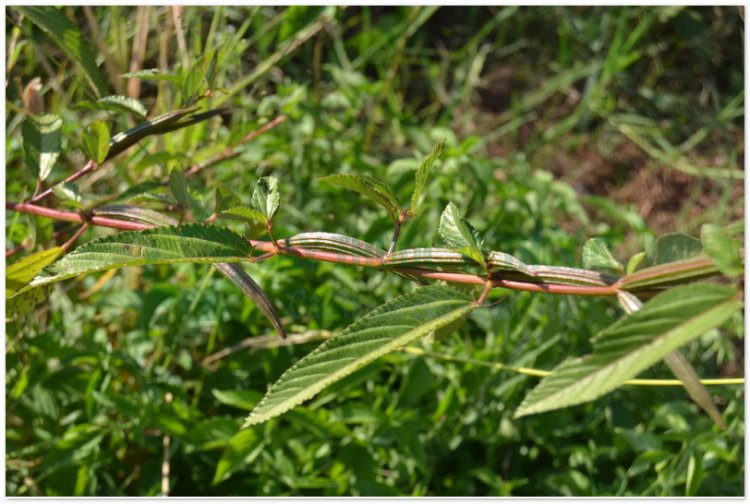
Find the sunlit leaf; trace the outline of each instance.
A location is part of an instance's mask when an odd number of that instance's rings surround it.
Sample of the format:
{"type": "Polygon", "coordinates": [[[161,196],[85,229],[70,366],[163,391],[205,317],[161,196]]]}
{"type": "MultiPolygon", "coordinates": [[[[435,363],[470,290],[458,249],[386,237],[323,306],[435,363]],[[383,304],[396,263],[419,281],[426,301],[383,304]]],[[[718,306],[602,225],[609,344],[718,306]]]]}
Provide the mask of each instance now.
{"type": "Polygon", "coordinates": [[[398,220],[399,208],[399,203],[397,198],[390,188],[382,181],[369,175],[339,174],[319,178],[318,180],[337,186],[346,188],[357,192],[373,200],[386,209],[394,220],[398,220]]]}
{"type": "Polygon", "coordinates": [[[64,250],[60,247],[54,247],[25,257],[6,267],[6,271],[5,275],[6,281],[6,299],[29,283],[44,267],[52,263],[64,250]]]}
{"type": "Polygon", "coordinates": [[[28,116],[21,125],[23,139],[24,159],[27,166],[38,180],[45,180],[49,175],[60,153],[61,147],[61,133],[62,121],[57,115],[46,115],[42,116],[28,116]]]}
{"type": "Polygon", "coordinates": [[[409,213],[414,217],[417,213],[417,208],[421,194],[426,184],[429,174],[431,168],[439,156],[445,144],[445,140],[442,140],[434,146],[432,153],[426,158],[422,162],[418,168],[415,175],[415,188],[412,197],[409,213]]]}
{"type": "Polygon", "coordinates": [[[181,77],[174,73],[167,72],[157,69],[143,69],[138,71],[130,72],[120,75],[124,78],[136,78],[144,80],[163,80],[179,84],[181,81],[181,77]]]}
{"type": "Polygon", "coordinates": [[[82,208],[82,197],[76,184],[69,182],[62,182],[52,187],[53,193],[60,199],[62,203],[77,209],[82,208]]]}
{"type": "Polygon", "coordinates": [[[258,222],[265,225],[268,221],[265,215],[256,209],[243,206],[237,206],[222,211],[220,215],[239,218],[253,222],[258,222]]]}
{"type": "Polygon", "coordinates": [[[590,401],[607,393],[662,359],[673,350],[712,329],[720,325],[743,306],[735,290],[729,287],[709,284],[676,287],[653,298],[638,311],[624,317],[595,336],[593,340],[593,354],[580,358],[568,359],[556,368],[530,392],[516,412],[515,417],[547,411],[590,401]]]}
{"type": "Polygon", "coordinates": [[[585,268],[598,269],[607,269],[622,270],[623,266],[611,253],[605,240],[598,238],[591,238],[584,245],[582,253],[582,260],[585,268]]]}
{"type": "Polygon", "coordinates": [[[134,98],[126,96],[110,95],[95,101],[84,101],[76,105],[77,108],[91,110],[106,110],[106,111],[122,113],[122,112],[134,114],[141,119],[145,119],[147,112],[146,108],[141,102],[134,98]]]}
{"type": "Polygon", "coordinates": [[[102,163],[106,159],[110,146],[110,135],[109,128],[103,121],[94,121],[87,125],[83,132],[83,136],[82,147],[88,158],[93,160],[98,163],[102,163]]]}
{"type": "Polygon", "coordinates": [[[282,375],[244,422],[246,427],[264,422],[281,414],[315,396],[322,390],[375,360],[458,320],[471,311],[474,305],[465,293],[443,286],[428,286],[402,296],[376,309],[345,329],[343,333],[327,341],[299,361],[282,375]]]}
{"type": "Polygon", "coordinates": [[[272,176],[267,176],[259,179],[252,196],[252,203],[254,208],[264,216],[267,221],[272,220],[279,207],[278,179],[272,176]]]}
{"type": "Polygon", "coordinates": [[[122,267],[150,264],[236,262],[248,259],[253,249],[244,238],[225,228],[200,224],[187,224],[182,226],[160,227],[142,231],[122,232],[92,241],[78,247],[48,268],[49,274],[36,277],[29,285],[34,286],[57,282],[80,275],[122,267]]]}
{"type": "Polygon", "coordinates": [[[463,219],[457,206],[451,202],[446,207],[441,216],[439,230],[441,237],[450,248],[472,259],[478,263],[484,265],[485,263],[485,258],[481,248],[481,242],[475,229],[464,219],[463,219]]]}

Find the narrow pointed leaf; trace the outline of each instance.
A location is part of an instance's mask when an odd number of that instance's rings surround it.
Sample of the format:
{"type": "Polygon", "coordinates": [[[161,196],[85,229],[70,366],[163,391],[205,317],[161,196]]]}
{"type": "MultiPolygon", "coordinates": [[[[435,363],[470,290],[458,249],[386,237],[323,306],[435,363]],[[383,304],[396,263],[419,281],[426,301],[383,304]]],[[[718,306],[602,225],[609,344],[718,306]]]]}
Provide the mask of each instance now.
{"type": "Polygon", "coordinates": [[[119,233],[89,242],[77,248],[49,267],[48,274],[37,276],[29,286],[36,286],[57,282],[80,275],[122,267],[151,264],[236,262],[246,260],[252,252],[252,247],[244,238],[225,228],[200,224],[188,224],[179,226],[162,227],[139,231],[119,233]]]}
{"type": "Polygon", "coordinates": [[[621,288],[630,290],[654,287],[661,287],[693,281],[718,274],[719,270],[710,258],[700,256],[695,258],[658,265],[642,269],[621,278],[619,282],[621,288]]]}
{"type": "Polygon", "coordinates": [[[23,139],[24,159],[27,167],[38,180],[45,180],[49,175],[61,151],[61,133],[62,121],[57,115],[46,115],[42,116],[28,116],[21,125],[23,139]]]}
{"type": "Polygon", "coordinates": [[[246,420],[245,427],[264,422],[283,413],[313,397],[325,388],[379,358],[456,321],[472,310],[474,306],[470,297],[454,289],[442,286],[428,286],[402,296],[381,306],[347,328],[339,335],[327,341],[299,361],[282,375],[246,420]]]}
{"type": "Polygon", "coordinates": [[[481,243],[475,230],[460,214],[459,210],[455,204],[451,202],[447,206],[441,216],[439,230],[441,237],[450,248],[472,259],[480,264],[485,265],[485,259],[481,247],[481,243]]]}
{"type": "Polygon", "coordinates": [[[60,247],[54,247],[25,257],[6,267],[6,299],[26,285],[46,266],[52,263],[64,250],[60,247]]]}
{"type": "Polygon", "coordinates": [[[83,101],[75,107],[88,110],[105,110],[110,112],[127,113],[134,114],[140,119],[145,119],[147,112],[146,108],[141,102],[134,98],[126,96],[114,95],[110,95],[95,101],[83,101]]]}
{"type": "Polygon", "coordinates": [[[386,183],[374,177],[367,175],[337,174],[323,177],[322,176],[319,180],[333,185],[346,188],[357,192],[373,200],[386,209],[390,214],[392,219],[397,220],[399,212],[399,204],[398,199],[386,183]]]}
{"type": "Polygon", "coordinates": [[[590,401],[605,394],[654,364],[682,345],[720,325],[743,306],[735,290],[729,287],[717,285],[695,285],[677,287],[658,295],[642,306],[640,310],[624,317],[595,336],[593,354],[580,358],[569,359],[561,364],[532,390],[515,413],[515,417],[551,410],[590,401]]]}
{"type": "Polygon", "coordinates": [[[159,134],[163,134],[183,128],[184,128],[223,113],[226,109],[216,109],[198,114],[191,114],[197,110],[197,106],[173,111],[144,122],[126,131],[113,136],[110,143],[110,149],[106,159],[111,159],[146,137],[159,134]]]}
{"type": "Polygon", "coordinates": [[[597,269],[607,269],[622,270],[623,266],[611,253],[606,242],[600,238],[591,238],[584,245],[582,253],[582,259],[584,268],[597,269]]]}
{"type": "Polygon", "coordinates": [[[106,158],[109,150],[110,136],[109,129],[105,123],[101,121],[93,121],[84,129],[82,147],[88,158],[93,160],[97,163],[102,163],[106,158]]]}
{"type": "Polygon", "coordinates": [[[634,254],[628,261],[626,268],[626,273],[631,274],[635,272],[647,255],[646,252],[639,252],[641,253],[634,254]]]}
{"type": "Polygon", "coordinates": [[[215,189],[214,196],[214,210],[216,213],[220,213],[225,210],[230,208],[242,206],[241,201],[238,196],[229,190],[221,186],[220,186],[215,189]]]}
{"type": "Polygon", "coordinates": [[[272,220],[279,207],[278,179],[272,176],[267,176],[259,179],[258,183],[253,193],[252,200],[253,207],[265,217],[268,222],[272,220]]]}
{"type": "Polygon", "coordinates": [[[137,71],[125,73],[120,76],[123,78],[133,78],[145,80],[158,80],[167,81],[178,84],[182,81],[180,76],[171,72],[166,72],[155,68],[153,69],[145,69],[137,71]]]}
{"type": "Polygon", "coordinates": [[[50,6],[18,6],[14,8],[26,16],[36,25],[46,32],[67,56],[82,68],[87,79],[97,97],[106,94],[107,87],[99,72],[95,57],[91,49],[92,45],[85,40],[78,28],[59,8],[50,6]]]}
{"type": "Polygon", "coordinates": [[[170,171],[169,178],[169,183],[170,191],[179,204],[184,207],[190,207],[190,199],[187,186],[184,175],[182,170],[178,168],[174,168],[170,171]]]}
{"type": "Polygon", "coordinates": [[[429,174],[431,168],[439,156],[445,144],[445,140],[443,140],[434,146],[432,153],[426,158],[422,162],[418,168],[415,175],[415,188],[412,195],[410,211],[411,216],[415,216],[417,213],[417,208],[421,194],[426,184],[429,174]]]}
{"type": "Polygon", "coordinates": [[[282,338],[286,338],[287,336],[276,310],[272,302],[265,293],[249,275],[244,271],[240,265],[229,263],[218,263],[214,266],[220,271],[230,280],[241,289],[244,294],[251,299],[277,330],[282,338]]]}
{"type": "Polygon", "coordinates": [[[96,208],[93,212],[93,215],[97,216],[119,218],[150,224],[157,226],[173,226],[179,224],[176,220],[169,216],[157,211],[128,204],[112,204],[96,208]]]}
{"type": "Polygon", "coordinates": [[[238,206],[221,211],[221,216],[237,217],[252,222],[258,222],[264,225],[267,224],[268,220],[264,214],[255,209],[242,206],[238,206]]]}
{"type": "Polygon", "coordinates": [[[733,239],[727,230],[724,228],[708,224],[703,226],[701,232],[701,240],[704,252],[712,259],[714,263],[724,276],[733,277],[742,274],[744,267],[739,242],[733,239]]]}

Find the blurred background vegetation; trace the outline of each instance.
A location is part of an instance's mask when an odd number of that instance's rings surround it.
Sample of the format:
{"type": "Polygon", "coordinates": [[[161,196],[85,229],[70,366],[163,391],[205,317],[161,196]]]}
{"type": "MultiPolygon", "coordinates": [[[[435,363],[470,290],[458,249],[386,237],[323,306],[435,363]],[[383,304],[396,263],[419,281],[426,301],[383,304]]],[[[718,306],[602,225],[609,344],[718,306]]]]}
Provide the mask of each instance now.
{"type": "MultiPolygon", "coordinates": [[[[141,143],[79,182],[86,203],[125,200],[137,185],[163,180],[171,167],[199,164],[283,113],[288,120],[238,149],[239,154],[187,180],[193,197],[210,208],[215,186],[228,186],[247,203],[258,176],[278,176],[283,201],[274,232],[281,237],[304,231],[340,232],[385,246],[392,232],[388,216],[356,194],[315,182],[317,177],[338,172],[370,173],[389,181],[407,201],[416,166],[438,140],[447,139],[446,149],[428,184],[420,216],[403,230],[400,247],[428,246],[435,240],[439,213],[451,199],[486,237],[486,245],[532,263],[579,266],[581,245],[591,236],[605,237],[621,260],[652,247],[655,236],[676,231],[696,234],[704,223],[726,224],[744,217],[744,12],[736,7],[683,8],[447,7],[90,7],[62,8],[95,55],[106,94],[134,95],[154,116],[182,106],[181,82],[200,57],[216,53],[216,87],[204,106],[229,106],[221,118],[141,143]],[[175,80],[127,80],[122,73],[151,67],[173,72],[175,80]]],[[[589,352],[589,338],[622,314],[613,300],[516,293],[492,308],[476,311],[459,331],[424,348],[427,356],[405,351],[382,359],[324,392],[313,401],[267,424],[237,432],[245,415],[286,368],[329,335],[381,303],[413,288],[403,279],[372,270],[281,257],[247,268],[278,306],[288,330],[304,343],[281,346],[265,318],[239,291],[205,264],[131,268],[59,284],[46,307],[6,326],[6,483],[8,495],[159,495],[166,435],[172,495],[743,495],[744,396],[742,386],[711,388],[730,428],[722,432],[677,388],[625,387],[593,403],[513,421],[511,414],[537,379],[492,368],[494,363],[550,369],[567,357],[589,352]],[[238,351],[215,354],[243,342],[238,351]]],[[[85,164],[79,130],[93,119],[105,119],[115,133],[137,124],[130,115],[83,109],[80,102],[93,99],[83,69],[19,9],[6,9],[6,198],[13,202],[30,198],[35,178],[24,168],[20,129],[25,85],[40,76],[45,111],[63,117],[63,149],[50,180],[60,180],[85,164]]],[[[744,321],[741,315],[682,349],[703,377],[744,375],[744,321]]],[[[6,249],[25,243],[31,252],[50,247],[59,223],[6,211],[6,249]]],[[[647,376],[669,377],[669,369],[659,364],[647,376]]],[[[89,229],[82,240],[112,232],[89,229]]]]}

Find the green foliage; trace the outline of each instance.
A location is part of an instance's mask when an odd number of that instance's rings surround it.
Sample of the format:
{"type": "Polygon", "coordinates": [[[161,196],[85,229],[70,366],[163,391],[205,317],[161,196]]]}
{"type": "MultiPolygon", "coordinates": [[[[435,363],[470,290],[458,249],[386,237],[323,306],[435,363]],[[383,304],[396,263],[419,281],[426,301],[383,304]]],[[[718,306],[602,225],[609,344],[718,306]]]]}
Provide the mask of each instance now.
{"type": "Polygon", "coordinates": [[[272,176],[268,176],[259,179],[252,196],[252,203],[255,209],[262,217],[266,223],[271,222],[279,207],[278,179],[272,176]]]}
{"type": "Polygon", "coordinates": [[[61,151],[61,134],[62,120],[56,115],[30,116],[22,123],[24,154],[26,165],[39,180],[47,180],[61,151]]]}
{"type": "Polygon", "coordinates": [[[485,258],[482,249],[482,242],[473,226],[461,216],[459,211],[455,204],[451,202],[447,205],[440,218],[440,225],[439,229],[441,237],[448,247],[472,259],[481,265],[485,265],[485,258]]]}
{"type": "Polygon", "coordinates": [[[17,9],[48,34],[51,38],[65,53],[71,60],[82,68],[87,81],[90,85],[92,90],[97,97],[106,94],[106,86],[99,73],[94,55],[91,50],[91,45],[86,43],[83,36],[77,26],[70,21],[60,9],[50,6],[19,6],[17,9]]]}
{"type": "Polygon", "coordinates": [[[312,398],[327,387],[362,368],[376,359],[407,345],[462,318],[472,310],[471,298],[451,288],[435,286],[421,288],[412,293],[401,296],[369,313],[347,328],[339,335],[328,341],[299,361],[282,375],[244,422],[246,427],[267,421],[312,398]]]}
{"type": "Polygon", "coordinates": [[[623,270],[622,264],[614,258],[607,245],[606,241],[600,238],[590,238],[584,245],[582,253],[582,259],[584,268],[599,269],[604,269],[623,270]]]}
{"type": "Polygon", "coordinates": [[[431,154],[421,162],[415,174],[415,187],[412,194],[411,203],[409,214],[413,216],[417,215],[417,209],[420,197],[424,189],[431,168],[439,156],[445,145],[445,140],[443,140],[435,145],[431,154]]]}
{"type": "Polygon", "coordinates": [[[110,138],[109,129],[105,123],[101,121],[94,121],[87,125],[83,132],[83,141],[82,146],[84,151],[88,157],[98,163],[102,163],[106,158],[109,150],[110,138]]]}
{"type": "Polygon", "coordinates": [[[398,199],[386,183],[372,176],[363,175],[337,174],[323,177],[322,176],[319,180],[335,186],[343,187],[357,192],[373,200],[387,210],[394,222],[397,221],[400,209],[398,199]]]}
{"type": "Polygon", "coordinates": [[[196,263],[212,263],[243,260],[248,258],[252,251],[250,246],[243,238],[227,229],[215,226],[196,224],[186,224],[181,226],[161,227],[143,231],[125,232],[98,239],[82,245],[50,266],[48,275],[40,276],[33,281],[31,287],[57,282],[80,275],[122,267],[151,264],[196,263]]]}
{"type": "MultiPolygon", "coordinates": [[[[744,89],[742,19],[735,7],[428,7],[192,6],[116,6],[55,9],[73,24],[92,53],[105,89],[95,96],[84,68],[17,7],[6,10],[6,200],[25,202],[37,191],[37,170],[25,162],[26,83],[40,76],[42,112],[60,117],[60,152],[40,191],[75,173],[87,162],[80,148],[82,125],[103,119],[115,133],[105,167],[76,181],[92,215],[167,226],[239,207],[256,211],[251,198],[260,177],[276,176],[284,207],[272,224],[277,239],[318,231],[357,238],[377,251],[395,232],[387,213],[316,179],[336,172],[386,180],[396,202],[413,202],[419,168],[443,139],[438,170],[431,169],[418,201],[419,218],[400,229],[399,251],[438,244],[440,212],[453,200],[509,268],[495,272],[494,278],[530,279],[510,261],[517,258],[530,268],[580,265],[582,244],[592,235],[605,240],[615,258],[630,258],[624,283],[638,302],[677,282],[710,281],[724,267],[703,240],[699,255],[676,263],[654,264],[656,236],[675,232],[698,236],[706,222],[721,227],[743,216],[744,89]],[[169,190],[169,172],[177,167],[197,172],[187,180],[194,208],[183,214],[169,190]],[[139,85],[132,111],[96,96],[128,96],[139,85]]],[[[682,387],[621,387],[589,403],[514,419],[514,411],[539,381],[519,375],[517,369],[552,370],[567,358],[591,353],[590,339],[623,315],[614,299],[493,290],[488,305],[472,311],[459,329],[388,354],[326,388],[274,421],[241,430],[242,420],[283,373],[325,340],[412,286],[386,270],[280,256],[239,266],[274,305],[290,337],[281,341],[257,302],[217,264],[157,264],[112,270],[27,290],[7,303],[6,334],[6,489],[11,496],[100,495],[159,496],[166,435],[170,495],[235,496],[447,496],[730,496],[743,494],[744,389],[736,384],[707,387],[728,427],[723,431],[691,401],[682,387]]],[[[726,322],[679,348],[700,377],[741,377],[745,313],[737,309],[726,322]]],[[[6,211],[6,248],[16,251],[7,263],[66,242],[76,226],[20,212],[6,211]]],[[[601,274],[557,270],[551,282],[602,286],[601,274]]],[[[260,238],[259,228],[230,219],[215,222],[249,238],[260,238]]],[[[69,254],[115,231],[91,225],[69,254]]],[[[670,378],[670,367],[660,362],[641,372],[640,378],[670,378]]],[[[54,196],[39,203],[58,210],[54,196]]]]}
{"type": "Polygon", "coordinates": [[[741,274],[744,270],[739,241],[733,239],[727,229],[708,224],[703,226],[701,233],[701,241],[704,251],[714,262],[723,275],[730,277],[735,277],[741,274]]]}
{"type": "Polygon", "coordinates": [[[6,299],[30,282],[42,269],[54,261],[62,252],[61,247],[54,247],[25,257],[8,266],[5,273],[6,285],[6,299]]]}
{"type": "Polygon", "coordinates": [[[64,205],[78,209],[82,209],[82,196],[77,185],[71,182],[62,182],[52,187],[53,194],[59,198],[64,205]]]}
{"type": "Polygon", "coordinates": [[[87,100],[78,104],[77,107],[86,110],[105,110],[114,113],[128,113],[133,114],[140,119],[146,119],[147,111],[143,104],[139,101],[131,97],[125,96],[107,96],[94,101],[87,100]]]}
{"type": "Polygon", "coordinates": [[[673,350],[713,328],[722,325],[742,304],[733,288],[715,285],[677,287],[657,296],[646,304],[638,311],[625,317],[593,337],[594,353],[589,356],[567,360],[551,372],[525,399],[516,412],[516,417],[582,403],[603,395],[657,362],[673,350]]]}

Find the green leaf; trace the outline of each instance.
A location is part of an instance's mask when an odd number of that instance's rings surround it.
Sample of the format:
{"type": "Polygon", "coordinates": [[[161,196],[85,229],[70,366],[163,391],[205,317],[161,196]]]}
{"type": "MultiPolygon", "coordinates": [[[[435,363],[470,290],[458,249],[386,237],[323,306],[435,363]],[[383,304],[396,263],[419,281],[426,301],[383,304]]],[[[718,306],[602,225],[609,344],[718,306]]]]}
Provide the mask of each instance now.
{"type": "Polygon", "coordinates": [[[63,203],[74,208],[78,209],[82,208],[82,197],[78,189],[77,185],[71,182],[62,182],[52,187],[53,192],[61,201],[63,203]]]}
{"type": "Polygon", "coordinates": [[[125,73],[120,76],[123,78],[136,78],[144,80],[160,80],[172,82],[180,85],[182,79],[181,76],[174,73],[166,72],[156,69],[144,69],[138,71],[125,73]]]}
{"type": "Polygon", "coordinates": [[[707,284],[676,287],[654,297],[637,312],[627,315],[596,335],[593,340],[593,354],[580,358],[569,359],[561,364],[535,388],[530,392],[516,412],[515,417],[527,415],[587,402],[607,393],[651,366],[682,345],[720,325],[743,306],[734,289],[724,286],[707,284]]]}
{"type": "Polygon", "coordinates": [[[172,111],[152,119],[139,124],[133,128],[117,134],[113,136],[110,145],[110,149],[107,159],[112,158],[146,137],[159,134],[163,134],[183,128],[208,119],[222,113],[225,109],[216,109],[197,114],[192,114],[198,109],[196,107],[172,111]]]}
{"type": "Polygon", "coordinates": [[[441,236],[449,248],[470,258],[482,265],[485,266],[485,258],[481,248],[481,244],[476,231],[466,220],[461,217],[460,212],[456,205],[450,202],[446,207],[441,216],[439,230],[441,236]]]}
{"type": "Polygon", "coordinates": [[[262,394],[256,391],[226,390],[212,389],[212,393],[215,398],[223,404],[249,411],[260,401],[262,394]]]}
{"type": "Polygon", "coordinates": [[[38,180],[45,180],[49,175],[60,153],[61,147],[61,133],[62,121],[57,115],[46,115],[42,116],[28,116],[21,125],[23,140],[24,158],[27,166],[38,180]]]}
{"type": "Polygon", "coordinates": [[[744,270],[744,265],[739,242],[731,237],[730,233],[726,229],[709,224],[702,226],[701,235],[701,240],[704,253],[709,256],[722,274],[729,277],[735,277],[741,275],[744,270]]]}
{"type": "Polygon", "coordinates": [[[219,213],[230,208],[242,206],[240,198],[231,191],[221,186],[215,188],[214,197],[214,212],[219,213]]]}
{"type": "Polygon", "coordinates": [[[414,217],[417,213],[417,208],[421,194],[426,184],[430,169],[440,154],[445,144],[445,140],[442,140],[434,146],[432,153],[426,158],[422,162],[416,172],[415,177],[415,188],[412,197],[409,213],[414,217]]]}
{"type": "Polygon", "coordinates": [[[251,463],[262,453],[264,446],[264,438],[252,429],[245,429],[237,433],[229,440],[225,449],[217,465],[212,484],[215,485],[225,480],[235,472],[251,463]]]}
{"type": "Polygon", "coordinates": [[[259,179],[252,196],[252,201],[253,207],[265,217],[268,222],[272,220],[279,207],[278,179],[272,176],[267,176],[259,179]]]}
{"type": "Polygon", "coordinates": [[[668,234],[658,238],[655,245],[655,249],[654,264],[661,264],[690,259],[700,255],[702,252],[702,247],[700,241],[688,235],[679,233],[668,234]]]}
{"type": "Polygon", "coordinates": [[[174,168],[170,171],[169,178],[169,184],[171,193],[182,207],[190,207],[190,199],[183,171],[178,168],[174,168]]]}
{"type": "Polygon", "coordinates": [[[337,174],[319,178],[318,180],[337,186],[346,188],[357,192],[373,200],[383,207],[387,209],[392,219],[397,223],[399,212],[399,203],[397,198],[388,186],[382,181],[374,177],[367,175],[337,174]]]}
{"type": "Polygon", "coordinates": [[[143,104],[136,99],[126,96],[113,95],[107,96],[95,101],[83,101],[76,106],[77,108],[91,110],[104,110],[112,112],[122,112],[134,114],[141,119],[146,119],[147,111],[143,104]]]}
{"type": "Polygon", "coordinates": [[[237,262],[245,260],[250,256],[252,249],[249,243],[242,237],[225,228],[200,224],[187,224],[179,226],[162,227],[139,231],[119,233],[92,241],[77,248],[49,267],[49,275],[36,277],[31,283],[31,287],[57,282],[80,275],[117,268],[150,264],[237,262]]]}
{"type": "Polygon", "coordinates": [[[630,290],[648,287],[663,287],[678,283],[684,283],[715,275],[719,272],[711,259],[703,255],[690,259],[657,265],[642,269],[621,278],[619,282],[621,288],[630,290]]]}
{"type": "Polygon", "coordinates": [[[639,252],[641,253],[634,254],[629,260],[626,267],[626,274],[630,274],[634,273],[645,258],[647,256],[646,252],[639,252]]]}
{"type": "Polygon", "coordinates": [[[381,357],[415,341],[461,318],[474,308],[471,298],[465,294],[452,288],[441,286],[428,286],[402,296],[374,310],[347,328],[339,335],[327,341],[287,370],[271,388],[264,398],[246,419],[245,427],[261,423],[280,415],[314,396],[327,387],[381,357]]]}
{"type": "Polygon", "coordinates": [[[600,238],[591,238],[584,245],[582,253],[582,257],[584,268],[597,269],[612,269],[620,271],[623,269],[623,266],[611,253],[606,242],[600,238]]]}
{"type": "Polygon", "coordinates": [[[6,267],[6,298],[8,298],[13,294],[29,283],[44,267],[52,263],[64,250],[60,247],[54,247],[49,249],[41,251],[23,258],[13,264],[6,267]]]}
{"type": "Polygon", "coordinates": [[[67,56],[82,68],[87,79],[97,97],[106,94],[107,87],[98,70],[91,43],[83,37],[77,26],[70,21],[60,9],[50,6],[16,6],[17,10],[22,13],[36,25],[49,35],[52,40],[58,45],[67,56]]]}
{"type": "Polygon", "coordinates": [[[110,136],[109,129],[105,123],[101,121],[93,121],[84,129],[82,147],[89,159],[93,159],[98,164],[102,163],[106,158],[109,150],[110,136]]]}
{"type": "Polygon", "coordinates": [[[99,207],[93,210],[93,215],[97,216],[119,218],[150,224],[157,226],[171,226],[179,224],[176,220],[169,216],[153,210],[132,205],[126,204],[112,204],[99,207]]]}
{"type": "Polygon", "coordinates": [[[25,315],[33,310],[37,306],[46,300],[50,295],[55,285],[51,284],[38,287],[25,288],[10,297],[6,301],[6,319],[13,319],[25,315]]]}
{"type": "Polygon", "coordinates": [[[242,206],[237,206],[222,211],[221,216],[237,217],[252,222],[258,222],[264,225],[268,224],[268,220],[264,214],[255,209],[242,206]]]}
{"type": "Polygon", "coordinates": [[[221,271],[227,278],[240,288],[245,295],[251,299],[272,324],[282,338],[288,337],[272,302],[256,282],[244,271],[240,265],[227,263],[218,263],[214,266],[221,271]]]}

